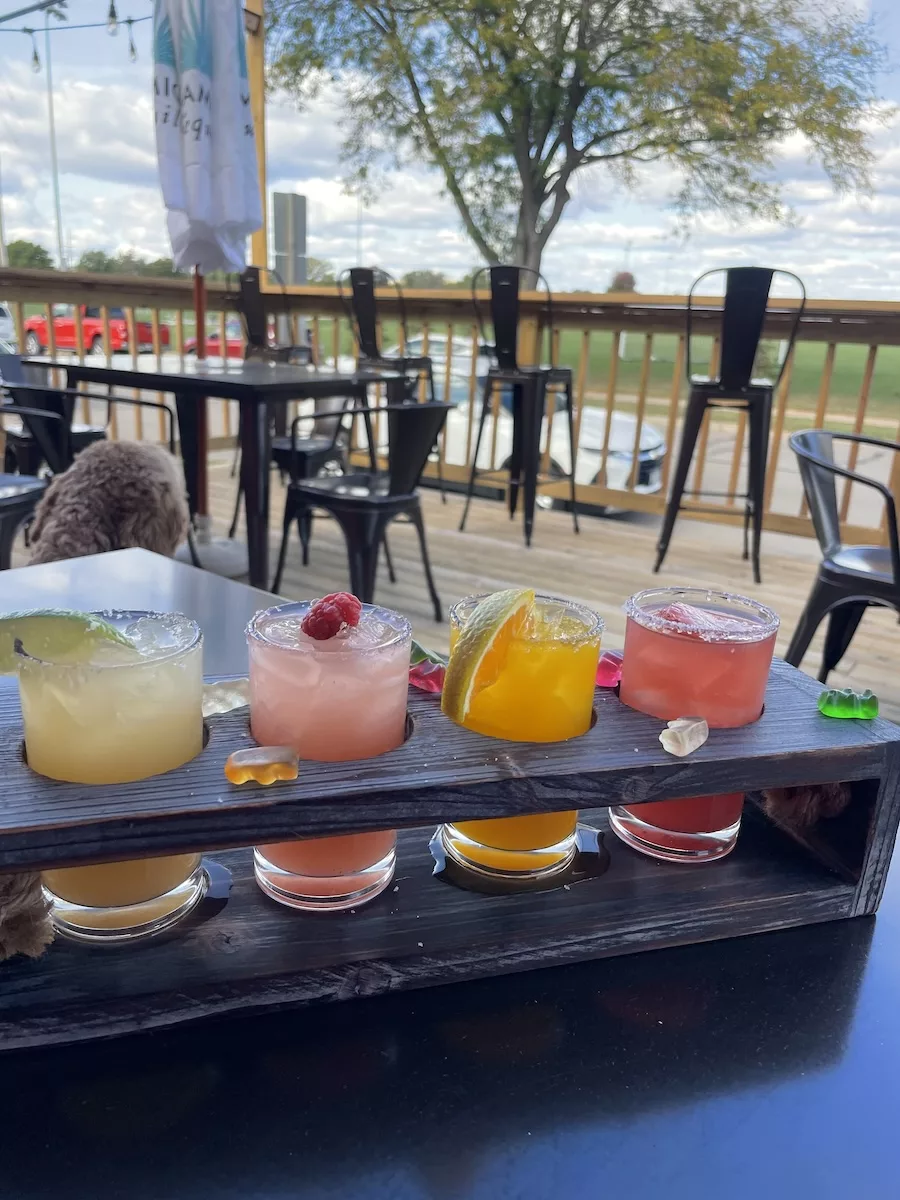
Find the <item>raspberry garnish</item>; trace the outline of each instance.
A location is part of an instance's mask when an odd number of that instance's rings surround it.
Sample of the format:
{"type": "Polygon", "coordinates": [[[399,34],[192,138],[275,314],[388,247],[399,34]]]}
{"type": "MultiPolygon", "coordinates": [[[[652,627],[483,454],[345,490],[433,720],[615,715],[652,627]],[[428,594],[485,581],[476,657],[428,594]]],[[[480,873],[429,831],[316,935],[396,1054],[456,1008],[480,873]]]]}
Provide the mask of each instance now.
{"type": "Polygon", "coordinates": [[[354,595],[345,591],[326,595],[320,603],[330,602],[338,607],[346,624],[352,627],[358,626],[362,610],[362,602],[354,595]]]}
{"type": "Polygon", "coordinates": [[[358,598],[348,593],[335,593],[313,602],[301,623],[301,631],[315,640],[327,640],[336,635],[345,626],[356,626],[359,622],[362,606],[358,598]]]}

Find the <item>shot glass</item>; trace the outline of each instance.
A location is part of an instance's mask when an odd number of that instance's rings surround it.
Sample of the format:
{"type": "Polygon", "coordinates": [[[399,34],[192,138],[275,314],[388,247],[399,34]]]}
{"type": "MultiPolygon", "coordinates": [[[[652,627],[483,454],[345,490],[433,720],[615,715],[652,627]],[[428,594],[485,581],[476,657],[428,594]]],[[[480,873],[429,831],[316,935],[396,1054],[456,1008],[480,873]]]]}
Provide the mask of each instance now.
{"type": "MultiPolygon", "coordinates": [[[[97,643],[90,661],[76,664],[24,657],[18,673],[28,767],[49,778],[85,784],[115,784],[144,779],[172,770],[195,757],[203,747],[202,690],[202,634],[197,624],[182,615],[130,611],[98,614],[132,638],[137,652],[111,643],[97,643]]],[[[69,937],[107,942],[129,941],[161,931],[184,917],[201,900],[209,883],[198,853],[189,853],[44,871],[42,878],[54,925],[69,937]]]]}
{"type": "MultiPolygon", "coordinates": [[[[248,625],[251,731],[259,745],[291,745],[303,760],[342,761],[370,758],[399,747],[405,739],[411,632],[410,622],[394,611],[364,604],[359,625],[319,642],[302,633],[301,623],[310,607],[309,601],[282,605],[257,613],[248,625]]],[[[396,834],[393,830],[263,844],[254,849],[255,876],[260,889],[274,900],[293,908],[311,911],[343,910],[370,901],[386,888],[394,874],[396,834]]]]}
{"type": "MultiPolygon", "coordinates": [[[[633,596],[626,605],[627,621],[619,699],[630,707],[668,722],[682,716],[702,716],[711,728],[736,728],[753,722],[761,716],[779,621],[776,613],[748,597],[696,588],[647,589],[633,596]]],[[[721,858],[735,847],[740,827],[744,793],[728,793],[610,808],[610,824],[621,840],[648,856],[670,861],[699,862],[721,858]]]]}
{"type": "MultiPolygon", "coordinates": [[[[579,736],[590,730],[603,620],[589,608],[555,597],[537,595],[532,618],[512,642],[507,659],[497,680],[474,697],[465,726],[482,734],[513,741],[556,742],[579,736]]],[[[565,869],[575,855],[577,810],[518,817],[444,823],[439,834],[446,855],[467,869],[496,877],[539,878],[565,869]]],[[[450,646],[452,654],[461,630],[484,596],[471,596],[459,602],[450,613],[450,646]]]]}

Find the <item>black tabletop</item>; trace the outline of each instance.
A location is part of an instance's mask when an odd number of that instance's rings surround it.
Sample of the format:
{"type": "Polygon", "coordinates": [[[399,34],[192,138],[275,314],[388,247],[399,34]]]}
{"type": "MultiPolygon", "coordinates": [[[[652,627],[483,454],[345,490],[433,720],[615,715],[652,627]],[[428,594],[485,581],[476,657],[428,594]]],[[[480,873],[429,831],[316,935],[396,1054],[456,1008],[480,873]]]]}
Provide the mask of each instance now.
{"type": "Polygon", "coordinates": [[[272,399],[281,396],[291,398],[334,394],[340,388],[395,381],[404,377],[394,372],[383,370],[361,370],[348,373],[299,365],[237,360],[214,366],[189,357],[175,370],[157,368],[153,359],[139,360],[137,366],[126,360],[122,365],[88,361],[81,363],[40,358],[24,361],[57,367],[66,371],[70,382],[84,382],[137,387],[152,390],[238,399],[258,397],[272,399]]]}
{"type": "MultiPolygon", "coordinates": [[[[900,884],[894,871],[878,919],[859,919],[736,940],[618,958],[332,1007],[231,1019],[111,1042],[3,1056],[2,1193],[18,1200],[373,1200],[573,1200],[621,1196],[634,1200],[895,1200],[900,1191],[895,1135],[900,1094],[900,884]]],[[[42,603],[128,603],[177,607],[203,620],[190,569],[130,551],[103,559],[104,583],[91,591],[88,572],[99,574],[99,560],[83,560],[86,573],[76,590],[44,584],[42,603]]],[[[245,659],[236,604],[221,615],[223,644],[216,669],[240,669],[245,659]]],[[[0,575],[0,600],[25,605],[37,596],[37,568],[0,575]]],[[[203,575],[218,597],[243,592],[246,613],[262,594],[203,575]]],[[[206,613],[209,650],[214,622],[206,613]]]]}
{"type": "Polygon", "coordinates": [[[253,613],[278,601],[272,595],[138,548],[0,572],[0,612],[38,608],[70,608],[89,611],[112,608],[180,611],[198,622],[204,630],[204,668],[208,674],[241,674],[247,671],[247,654],[243,631],[253,613]]]}

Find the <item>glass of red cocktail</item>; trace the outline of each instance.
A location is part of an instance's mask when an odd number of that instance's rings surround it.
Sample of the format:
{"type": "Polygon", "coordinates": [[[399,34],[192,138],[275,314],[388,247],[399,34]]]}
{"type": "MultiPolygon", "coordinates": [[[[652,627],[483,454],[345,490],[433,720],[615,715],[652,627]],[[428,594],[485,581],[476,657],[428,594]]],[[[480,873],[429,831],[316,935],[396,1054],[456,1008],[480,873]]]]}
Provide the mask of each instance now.
{"type": "MultiPolygon", "coordinates": [[[[735,728],[751,723],[760,717],[780,619],[771,609],[742,596],[696,588],[663,588],[643,590],[626,602],[627,624],[619,699],[628,706],[667,722],[685,716],[703,717],[711,728],[735,728]]],[[[612,829],[630,846],[653,857],[676,861],[704,861],[722,857],[733,849],[738,836],[743,800],[742,792],[645,803],[632,807],[616,807],[609,810],[612,829]]]]}

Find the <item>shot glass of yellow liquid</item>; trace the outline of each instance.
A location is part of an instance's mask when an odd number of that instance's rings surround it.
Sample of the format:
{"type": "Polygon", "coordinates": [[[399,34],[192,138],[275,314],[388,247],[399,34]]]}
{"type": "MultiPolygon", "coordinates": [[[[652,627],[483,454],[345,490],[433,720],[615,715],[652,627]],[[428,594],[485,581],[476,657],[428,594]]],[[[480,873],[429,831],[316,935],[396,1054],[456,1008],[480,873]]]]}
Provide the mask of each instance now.
{"type": "MultiPolygon", "coordinates": [[[[539,593],[495,642],[483,667],[484,677],[476,684],[461,724],[481,734],[512,741],[557,742],[579,736],[589,731],[603,623],[599,615],[584,606],[539,593]]],[[[565,869],[574,857],[577,810],[518,817],[454,822],[441,826],[440,836],[446,855],[468,869],[494,876],[507,876],[519,879],[544,876],[565,869]]],[[[486,596],[471,596],[459,602],[450,613],[451,663],[461,632],[486,596]]]]}
{"type": "MultiPolygon", "coordinates": [[[[129,638],[131,646],[98,640],[80,660],[24,657],[18,669],[27,761],[30,769],[49,778],[90,785],[118,784],[147,778],[176,768],[198,755],[203,747],[202,688],[202,634],[196,623],[179,614],[121,612],[97,614],[129,638]]],[[[125,941],[161,931],[186,915],[203,897],[209,883],[198,853],[47,870],[42,877],[54,925],[70,937],[107,942],[125,941]]]]}

